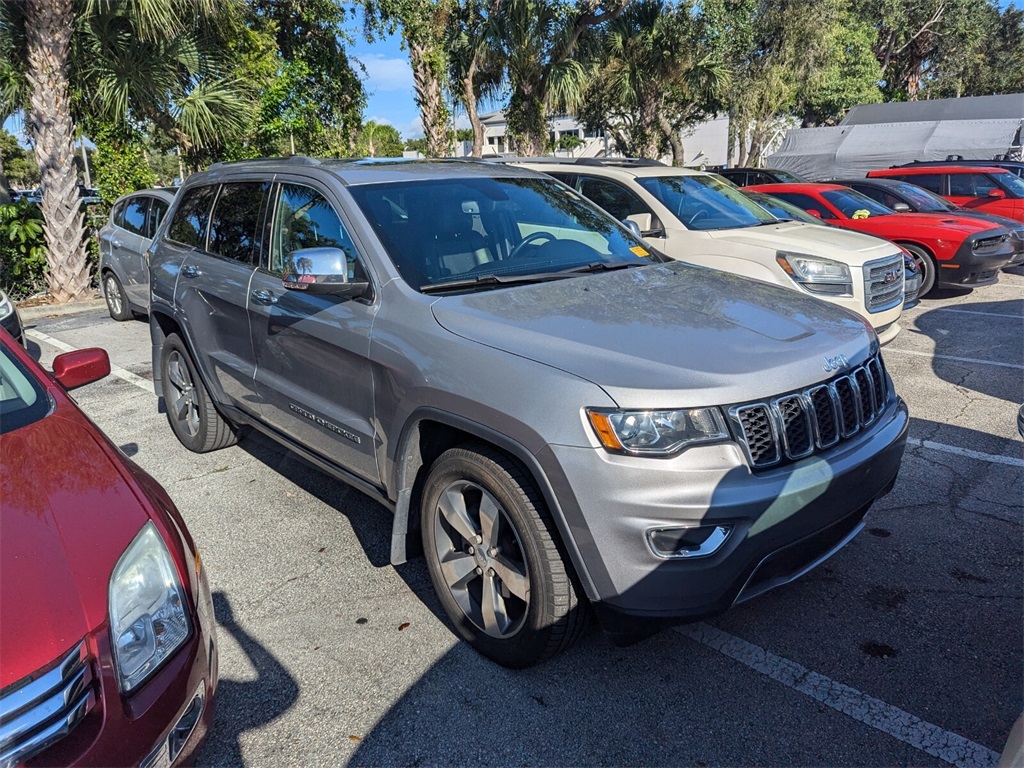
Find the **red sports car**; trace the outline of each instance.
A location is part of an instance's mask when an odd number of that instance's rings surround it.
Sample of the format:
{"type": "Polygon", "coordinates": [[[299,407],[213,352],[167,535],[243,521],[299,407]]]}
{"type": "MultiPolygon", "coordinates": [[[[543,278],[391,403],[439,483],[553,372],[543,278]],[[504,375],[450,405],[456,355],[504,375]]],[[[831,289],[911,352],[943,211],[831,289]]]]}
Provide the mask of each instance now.
{"type": "Polygon", "coordinates": [[[51,377],[6,332],[0,330],[0,673],[0,765],[171,765],[192,759],[212,720],[218,668],[212,600],[199,555],[178,511],[161,487],[125,456],[85,417],[65,390],[97,380],[111,371],[104,349],[79,350],[56,357],[51,377]]]}
{"type": "Polygon", "coordinates": [[[907,213],[899,214],[868,197],[847,187],[833,184],[809,183],[805,184],[778,184],[747,187],[744,191],[763,192],[787,201],[832,224],[885,238],[898,244],[910,253],[922,273],[921,297],[935,287],[977,286],[998,282],[999,270],[1015,256],[1007,229],[984,220],[955,214],[907,213]]]}

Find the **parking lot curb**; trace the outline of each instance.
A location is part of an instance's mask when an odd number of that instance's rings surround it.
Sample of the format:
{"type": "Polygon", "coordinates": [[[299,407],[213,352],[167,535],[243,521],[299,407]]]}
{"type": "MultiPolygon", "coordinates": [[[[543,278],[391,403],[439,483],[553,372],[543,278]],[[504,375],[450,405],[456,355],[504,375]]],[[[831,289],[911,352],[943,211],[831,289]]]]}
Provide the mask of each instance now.
{"type": "Polygon", "coordinates": [[[98,298],[69,302],[62,304],[43,304],[27,307],[18,306],[18,311],[23,321],[31,321],[46,317],[67,316],[88,312],[105,306],[105,298],[98,298]]]}

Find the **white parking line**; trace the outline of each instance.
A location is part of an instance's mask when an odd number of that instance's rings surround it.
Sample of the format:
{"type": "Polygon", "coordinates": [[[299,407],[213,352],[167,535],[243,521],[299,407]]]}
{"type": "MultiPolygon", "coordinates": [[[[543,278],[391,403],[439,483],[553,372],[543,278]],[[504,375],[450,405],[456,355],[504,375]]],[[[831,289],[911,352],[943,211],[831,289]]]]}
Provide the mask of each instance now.
{"type": "Polygon", "coordinates": [[[1015,467],[1024,468],[1024,459],[1020,459],[998,455],[990,454],[959,447],[911,437],[907,439],[907,444],[928,449],[940,451],[976,459],[1015,467]]]}
{"type": "Polygon", "coordinates": [[[896,349],[888,347],[883,350],[883,355],[890,353],[906,354],[911,355],[936,359],[940,359],[966,363],[979,364],[1024,370],[1024,365],[1020,364],[986,360],[930,353],[910,350],[896,349]]]}
{"type": "Polygon", "coordinates": [[[973,767],[998,765],[999,754],[989,748],[927,722],[903,710],[809,669],[705,623],[676,627],[677,632],[721,653],[776,681],[858,721],[883,732],[915,748],[955,766],[973,767]]]}
{"type": "Polygon", "coordinates": [[[939,307],[937,310],[957,313],[977,315],[993,317],[999,317],[1016,319],[1024,321],[1024,315],[1018,314],[1001,313],[959,309],[951,307],[939,307]]]}
{"type": "MultiPolygon", "coordinates": [[[[154,383],[111,363],[111,375],[126,381],[146,391],[151,394],[155,394],[154,383]]],[[[36,341],[47,344],[63,352],[78,351],[75,347],[39,331],[34,329],[27,329],[25,334],[36,341]]]]}

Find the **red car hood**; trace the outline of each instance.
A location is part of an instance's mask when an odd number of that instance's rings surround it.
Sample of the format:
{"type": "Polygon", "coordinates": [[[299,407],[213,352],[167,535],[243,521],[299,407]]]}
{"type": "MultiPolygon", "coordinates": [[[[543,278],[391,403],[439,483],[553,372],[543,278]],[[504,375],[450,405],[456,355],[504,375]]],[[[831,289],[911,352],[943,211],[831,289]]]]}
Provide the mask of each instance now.
{"type": "Polygon", "coordinates": [[[954,230],[962,233],[964,237],[982,231],[998,227],[993,223],[972,217],[941,213],[900,213],[883,216],[874,216],[864,219],[843,221],[842,224],[873,233],[893,233],[882,235],[890,238],[900,232],[904,232],[913,227],[935,228],[940,226],[948,232],[954,230]]]}
{"type": "Polygon", "coordinates": [[[146,510],[111,458],[112,448],[95,435],[95,428],[70,405],[61,403],[50,416],[3,435],[0,445],[0,614],[0,689],[51,663],[107,620],[108,581],[116,562],[148,518],[146,510]]]}

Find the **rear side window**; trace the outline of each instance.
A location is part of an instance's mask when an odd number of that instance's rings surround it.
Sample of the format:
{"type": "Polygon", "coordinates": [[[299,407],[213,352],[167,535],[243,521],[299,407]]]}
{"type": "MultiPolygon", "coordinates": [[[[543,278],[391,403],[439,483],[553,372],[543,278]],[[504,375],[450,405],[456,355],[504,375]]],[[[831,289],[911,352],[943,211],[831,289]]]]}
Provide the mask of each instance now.
{"type": "Polygon", "coordinates": [[[638,197],[625,188],[618,184],[601,178],[589,177],[582,177],[580,188],[581,193],[621,221],[634,214],[651,213],[650,209],[640,201],[638,197]]]}
{"type": "Polygon", "coordinates": [[[160,199],[153,198],[151,202],[149,219],[147,224],[146,237],[153,238],[169,207],[168,203],[160,199]]]}
{"type": "Polygon", "coordinates": [[[167,232],[168,239],[175,241],[184,245],[203,248],[205,244],[206,230],[215,187],[209,186],[197,186],[186,191],[167,232]]]}
{"type": "Polygon", "coordinates": [[[210,223],[208,252],[255,266],[259,259],[261,239],[267,193],[270,186],[269,182],[224,183],[216,202],[210,223]]]}
{"type": "Polygon", "coordinates": [[[911,183],[933,192],[941,195],[945,194],[943,179],[943,174],[917,174],[900,177],[903,181],[911,183]]]}
{"type": "Polygon", "coordinates": [[[124,222],[124,210],[126,205],[126,201],[121,201],[115,205],[111,213],[111,220],[114,225],[123,228],[124,222]]]}
{"type": "Polygon", "coordinates": [[[146,218],[149,198],[145,197],[138,197],[129,200],[123,210],[123,221],[121,225],[125,230],[137,234],[142,235],[145,231],[146,218]]]}
{"type": "Polygon", "coordinates": [[[950,196],[971,197],[985,197],[993,190],[998,188],[994,181],[986,174],[978,173],[950,174],[950,196]]]}

